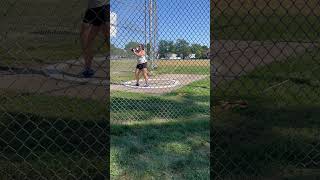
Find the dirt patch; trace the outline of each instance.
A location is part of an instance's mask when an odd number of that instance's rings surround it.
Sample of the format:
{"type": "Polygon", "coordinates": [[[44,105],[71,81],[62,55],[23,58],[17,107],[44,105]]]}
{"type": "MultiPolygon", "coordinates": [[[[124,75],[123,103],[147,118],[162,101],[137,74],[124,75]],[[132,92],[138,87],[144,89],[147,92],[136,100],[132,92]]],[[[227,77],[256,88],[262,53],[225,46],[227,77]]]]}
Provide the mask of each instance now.
{"type": "Polygon", "coordinates": [[[158,64],[156,65],[163,66],[182,66],[180,67],[189,66],[210,66],[210,61],[208,60],[203,60],[195,59],[193,60],[162,60],[155,62],[158,64]]]}

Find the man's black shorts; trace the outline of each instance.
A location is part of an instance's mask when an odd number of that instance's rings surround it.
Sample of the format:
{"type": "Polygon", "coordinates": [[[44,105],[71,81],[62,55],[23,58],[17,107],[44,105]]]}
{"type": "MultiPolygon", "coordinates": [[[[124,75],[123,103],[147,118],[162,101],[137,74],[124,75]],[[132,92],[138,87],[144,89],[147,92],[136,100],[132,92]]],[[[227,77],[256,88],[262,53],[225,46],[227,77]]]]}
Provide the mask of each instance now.
{"type": "Polygon", "coordinates": [[[140,70],[143,70],[141,69],[147,68],[147,61],[146,63],[138,64],[137,64],[136,68],[140,70]]]}
{"type": "Polygon", "coordinates": [[[87,10],[83,19],[83,22],[91,24],[95,26],[99,26],[103,24],[107,21],[109,21],[109,13],[107,13],[109,8],[109,5],[105,5],[107,6],[102,6],[100,7],[87,9],[87,10]]]}

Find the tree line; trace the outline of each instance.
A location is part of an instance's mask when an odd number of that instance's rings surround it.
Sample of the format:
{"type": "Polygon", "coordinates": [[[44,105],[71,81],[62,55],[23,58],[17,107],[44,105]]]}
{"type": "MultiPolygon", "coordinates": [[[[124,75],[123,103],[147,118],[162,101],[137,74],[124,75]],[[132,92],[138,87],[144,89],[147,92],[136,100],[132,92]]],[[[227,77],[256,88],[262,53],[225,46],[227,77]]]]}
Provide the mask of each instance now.
{"type": "MultiPolygon", "coordinates": [[[[191,44],[185,40],[183,39],[178,39],[174,42],[175,41],[160,40],[158,46],[159,59],[160,58],[165,58],[167,54],[173,53],[182,58],[182,59],[186,58],[191,54],[195,54],[196,59],[206,59],[209,48],[207,46],[198,44],[191,44]]],[[[125,46],[124,49],[116,47],[115,45],[111,44],[110,48],[112,57],[113,56],[122,57],[132,57],[134,56],[131,51],[131,49],[136,47],[140,44],[138,42],[130,41],[132,42],[128,42],[125,46]]],[[[148,53],[149,51],[150,53],[150,46],[148,43],[146,47],[148,53]]]]}

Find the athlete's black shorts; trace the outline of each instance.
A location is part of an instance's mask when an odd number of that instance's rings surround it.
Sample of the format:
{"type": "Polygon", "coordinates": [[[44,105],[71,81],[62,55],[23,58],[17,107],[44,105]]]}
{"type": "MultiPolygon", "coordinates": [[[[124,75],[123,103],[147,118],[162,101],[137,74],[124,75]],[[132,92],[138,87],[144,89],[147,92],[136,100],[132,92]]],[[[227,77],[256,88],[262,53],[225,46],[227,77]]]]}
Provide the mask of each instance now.
{"type": "Polygon", "coordinates": [[[87,9],[87,10],[83,19],[83,22],[91,24],[95,26],[99,26],[105,23],[105,22],[109,21],[109,13],[107,13],[108,9],[109,9],[109,5],[105,5],[100,7],[87,9]]]}
{"type": "Polygon", "coordinates": [[[146,63],[138,64],[137,64],[136,68],[140,70],[143,70],[141,69],[147,68],[147,61],[146,63]]]}

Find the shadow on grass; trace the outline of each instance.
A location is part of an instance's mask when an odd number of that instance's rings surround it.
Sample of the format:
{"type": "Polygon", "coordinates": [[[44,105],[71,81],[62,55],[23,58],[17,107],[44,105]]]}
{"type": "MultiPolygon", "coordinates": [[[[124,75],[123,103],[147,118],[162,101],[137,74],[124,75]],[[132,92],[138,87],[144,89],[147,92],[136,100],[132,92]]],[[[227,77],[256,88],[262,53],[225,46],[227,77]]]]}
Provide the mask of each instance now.
{"type": "Polygon", "coordinates": [[[106,119],[97,119],[96,121],[76,120],[49,118],[29,113],[7,112],[1,112],[0,131],[0,179],[22,179],[27,178],[31,179],[44,178],[64,178],[86,179],[90,178],[104,179],[108,171],[106,166],[109,161],[107,157],[108,151],[108,123],[106,119]]]}
{"type": "Polygon", "coordinates": [[[130,120],[146,121],[159,118],[164,119],[187,118],[195,114],[209,114],[209,106],[208,104],[209,100],[208,96],[196,96],[187,94],[180,96],[169,96],[165,97],[153,96],[146,96],[142,98],[131,98],[111,97],[111,110],[113,121],[130,120]],[[198,104],[200,99],[204,104],[198,104]]]}
{"type": "Polygon", "coordinates": [[[165,179],[209,179],[209,123],[208,118],[190,119],[181,119],[181,122],[177,121],[171,121],[155,123],[131,125],[113,125],[111,132],[111,174],[113,179],[150,179],[154,178],[165,179]]]}
{"type": "Polygon", "coordinates": [[[213,102],[215,109],[214,119],[211,123],[212,140],[213,146],[211,146],[212,160],[211,172],[226,179],[320,179],[320,160],[319,156],[320,148],[319,143],[320,121],[319,77],[316,71],[319,67],[318,54],[316,50],[312,52],[304,54],[299,57],[290,58],[284,62],[276,62],[272,63],[267,66],[257,68],[248,74],[231,81],[225,81],[212,92],[213,102]],[[245,102],[249,105],[245,108],[236,105],[227,109],[222,108],[224,102],[235,102],[240,100],[245,102]]]}
{"type": "Polygon", "coordinates": [[[211,140],[215,146],[211,150],[213,163],[215,162],[211,167],[212,172],[228,179],[237,177],[266,177],[278,179],[284,178],[307,177],[320,178],[319,171],[314,175],[307,175],[302,172],[298,175],[296,171],[306,169],[320,169],[319,163],[320,161],[319,155],[320,149],[319,143],[320,119],[319,106],[305,106],[271,107],[261,104],[254,104],[245,109],[235,109],[220,113],[212,123],[211,128],[212,135],[211,140]]]}
{"type": "MultiPolygon", "coordinates": [[[[112,122],[111,139],[111,173],[112,179],[150,179],[154,178],[163,179],[209,179],[209,96],[207,90],[205,93],[189,87],[165,95],[159,96],[142,95],[130,96],[126,94],[120,94],[115,97],[111,97],[112,115],[112,122]],[[139,121],[139,123],[127,124],[116,123],[123,120],[139,121]]],[[[208,81],[205,81],[205,87],[208,87],[208,81]]]]}

